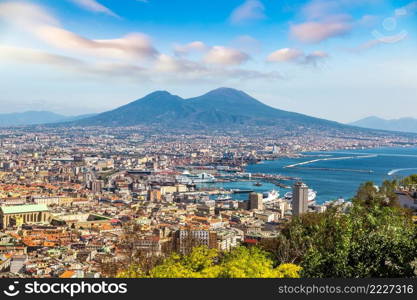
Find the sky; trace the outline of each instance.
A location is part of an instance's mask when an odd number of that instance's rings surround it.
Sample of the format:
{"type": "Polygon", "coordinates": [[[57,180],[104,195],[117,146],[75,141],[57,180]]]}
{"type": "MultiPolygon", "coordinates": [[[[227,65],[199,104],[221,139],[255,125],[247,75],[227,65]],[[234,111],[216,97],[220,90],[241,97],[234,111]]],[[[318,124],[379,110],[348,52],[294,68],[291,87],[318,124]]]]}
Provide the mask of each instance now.
{"type": "Polygon", "coordinates": [[[417,1],[405,0],[148,0],[0,0],[0,113],[21,112],[29,110],[47,110],[67,115],[73,115],[100,112],[126,104],[156,90],[165,90],[185,98],[197,96],[219,87],[230,87],[242,90],[270,106],[342,122],[351,122],[367,116],[377,116],[385,118],[417,117],[417,1]]]}

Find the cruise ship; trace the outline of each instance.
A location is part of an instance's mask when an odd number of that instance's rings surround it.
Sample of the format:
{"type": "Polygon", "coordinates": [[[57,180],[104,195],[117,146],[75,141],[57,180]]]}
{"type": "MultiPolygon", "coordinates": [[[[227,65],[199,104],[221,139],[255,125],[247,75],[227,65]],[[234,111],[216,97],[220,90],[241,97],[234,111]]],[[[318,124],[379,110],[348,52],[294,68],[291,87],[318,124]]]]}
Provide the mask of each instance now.
{"type": "Polygon", "coordinates": [[[176,178],[178,182],[186,184],[201,183],[211,183],[216,182],[216,178],[212,175],[207,173],[194,174],[190,174],[187,170],[184,173],[176,178]]]}
{"type": "Polygon", "coordinates": [[[263,195],[263,202],[270,202],[270,201],[278,199],[280,195],[278,191],[274,190],[272,190],[268,192],[264,192],[263,195]]]}
{"type": "MultiPolygon", "coordinates": [[[[311,189],[309,189],[308,192],[308,199],[309,203],[311,203],[315,201],[317,194],[317,192],[311,189]]],[[[287,192],[285,195],[285,199],[288,201],[292,201],[293,193],[291,192],[287,192]]]]}
{"type": "Polygon", "coordinates": [[[228,195],[221,195],[217,197],[216,200],[217,201],[221,201],[219,202],[223,201],[227,201],[232,200],[232,197],[228,195]]]}

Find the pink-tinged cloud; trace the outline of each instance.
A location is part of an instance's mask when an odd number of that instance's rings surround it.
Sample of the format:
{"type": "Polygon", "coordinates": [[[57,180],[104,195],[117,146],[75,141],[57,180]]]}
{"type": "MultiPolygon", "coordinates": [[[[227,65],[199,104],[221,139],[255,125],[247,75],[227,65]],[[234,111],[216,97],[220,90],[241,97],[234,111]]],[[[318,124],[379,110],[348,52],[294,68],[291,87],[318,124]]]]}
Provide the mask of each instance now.
{"type": "Polygon", "coordinates": [[[204,59],[206,63],[229,66],[232,65],[238,65],[243,63],[247,61],[251,57],[245,53],[241,51],[231,48],[220,46],[213,46],[207,54],[204,59]]]}
{"type": "Polygon", "coordinates": [[[361,52],[367,50],[368,50],[377,46],[383,43],[383,42],[377,39],[373,39],[375,40],[370,40],[364,43],[363,43],[357,47],[353,49],[350,50],[353,52],[361,52]]]}
{"type": "Polygon", "coordinates": [[[266,17],[264,13],[265,8],[262,2],[258,0],[246,0],[243,4],[236,8],[232,13],[230,17],[230,22],[233,24],[239,24],[251,21],[264,19],[266,17]]]}
{"type": "Polygon", "coordinates": [[[70,0],[70,1],[83,8],[89,11],[100,13],[103,13],[114,17],[118,17],[119,19],[119,16],[111,10],[105,6],[99,3],[98,1],[94,0],[70,0]]]}
{"type": "Polygon", "coordinates": [[[47,44],[55,47],[59,49],[69,50],[75,53],[122,60],[132,60],[155,57],[158,53],[147,36],[140,33],[131,33],[120,38],[104,40],[95,40],[84,37],[60,27],[59,22],[47,10],[40,6],[34,5],[29,3],[19,2],[14,3],[9,2],[0,5],[0,19],[4,21],[20,28],[33,35],[47,44]]]}
{"type": "Polygon", "coordinates": [[[267,57],[267,61],[270,62],[283,62],[294,61],[304,56],[303,52],[297,49],[288,48],[284,48],[273,52],[267,57]]]}
{"type": "Polygon", "coordinates": [[[330,56],[326,52],[322,51],[314,51],[309,54],[305,54],[302,50],[291,48],[284,48],[275,51],[270,54],[267,58],[267,62],[275,63],[278,62],[289,62],[301,64],[317,65],[319,61],[330,56]]]}
{"type": "Polygon", "coordinates": [[[232,68],[249,60],[249,55],[242,51],[232,48],[221,46],[210,47],[201,42],[194,42],[187,44],[180,50],[189,51],[204,51],[203,60],[195,61],[159,53],[146,35],[139,33],[132,33],[119,38],[102,40],[84,37],[62,27],[60,23],[48,10],[41,6],[29,3],[16,1],[12,2],[0,3],[0,21],[6,24],[24,31],[53,48],[46,52],[32,48],[0,45],[0,62],[7,62],[28,63],[36,65],[55,68],[60,71],[85,75],[89,78],[92,76],[97,77],[117,77],[135,81],[139,78],[150,80],[206,80],[218,81],[248,79],[272,79],[281,78],[279,73],[232,68]],[[52,53],[57,50],[65,50],[57,53],[52,53]]]}
{"type": "Polygon", "coordinates": [[[240,50],[250,54],[255,54],[260,52],[262,47],[262,46],[261,42],[251,36],[247,35],[242,35],[240,36],[239,36],[233,40],[231,45],[235,48],[240,49],[240,50]]]}
{"type": "Polygon", "coordinates": [[[321,51],[314,51],[311,53],[306,55],[303,59],[302,63],[305,64],[316,66],[320,61],[329,57],[329,55],[327,52],[321,51]]]}
{"type": "Polygon", "coordinates": [[[21,2],[7,2],[3,3],[0,3],[0,19],[4,19],[9,23],[22,27],[30,27],[37,24],[43,24],[58,25],[59,21],[54,17],[44,8],[40,6],[31,3],[21,2]]]}
{"type": "Polygon", "coordinates": [[[174,47],[174,51],[177,56],[180,56],[187,55],[193,52],[204,52],[210,49],[209,48],[205,43],[204,43],[200,41],[196,41],[183,45],[177,45],[174,47]]]}
{"type": "Polygon", "coordinates": [[[176,73],[174,72],[189,73],[199,73],[207,70],[202,64],[192,61],[176,57],[174,57],[164,54],[160,54],[157,59],[154,66],[154,70],[158,72],[163,72],[170,73],[168,72],[176,73]]]}
{"type": "Polygon", "coordinates": [[[118,39],[100,40],[93,40],[85,38],[67,30],[61,28],[50,26],[39,26],[34,31],[36,36],[45,42],[57,48],[69,50],[74,52],[86,54],[125,60],[149,58],[155,56],[157,52],[146,35],[138,33],[133,33],[118,39]]]}
{"type": "Polygon", "coordinates": [[[340,5],[337,1],[327,0],[313,0],[305,5],[302,9],[302,12],[305,17],[310,20],[322,18],[327,16],[333,14],[334,11],[340,7],[340,5]]]}
{"type": "Polygon", "coordinates": [[[352,30],[352,26],[350,23],[342,21],[332,21],[328,22],[309,22],[295,25],[291,26],[291,36],[301,42],[306,43],[318,43],[326,40],[331,38],[343,36],[347,34],[352,30]]]}

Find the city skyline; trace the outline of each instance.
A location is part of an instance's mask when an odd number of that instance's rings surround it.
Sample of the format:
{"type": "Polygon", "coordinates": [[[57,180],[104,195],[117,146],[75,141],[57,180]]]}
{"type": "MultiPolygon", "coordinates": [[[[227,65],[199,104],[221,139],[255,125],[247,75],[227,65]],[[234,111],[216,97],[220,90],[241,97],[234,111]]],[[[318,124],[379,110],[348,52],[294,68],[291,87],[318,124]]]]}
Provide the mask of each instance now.
{"type": "Polygon", "coordinates": [[[343,0],[283,1],[238,0],[234,1],[177,1],[173,3],[156,0],[97,1],[93,0],[35,1],[0,1],[0,60],[3,65],[2,95],[0,100],[4,105],[0,113],[19,112],[30,110],[47,110],[68,115],[106,111],[130,102],[155,90],[166,90],[185,98],[204,93],[220,86],[228,86],[246,91],[266,104],[273,107],[342,122],[348,122],[372,115],[388,118],[417,117],[415,95],[416,88],[415,33],[417,1],[347,1],[343,0]]]}

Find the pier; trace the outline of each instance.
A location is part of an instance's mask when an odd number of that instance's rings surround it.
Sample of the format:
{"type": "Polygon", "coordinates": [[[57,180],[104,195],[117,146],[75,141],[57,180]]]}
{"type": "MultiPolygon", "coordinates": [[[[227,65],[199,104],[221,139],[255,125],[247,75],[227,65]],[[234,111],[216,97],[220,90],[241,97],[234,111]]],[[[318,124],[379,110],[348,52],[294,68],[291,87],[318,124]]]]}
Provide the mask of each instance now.
{"type": "Polygon", "coordinates": [[[277,180],[273,179],[270,179],[266,180],[266,181],[275,185],[282,188],[288,189],[292,188],[291,187],[282,183],[277,180]]]}
{"type": "Polygon", "coordinates": [[[286,166],[283,168],[294,168],[300,166],[309,164],[321,161],[343,160],[353,159],[357,159],[368,158],[376,157],[379,155],[364,155],[360,156],[356,156],[340,157],[324,158],[311,160],[298,163],[286,166]]]}
{"type": "Polygon", "coordinates": [[[330,168],[311,167],[292,167],[295,169],[301,169],[312,170],[331,171],[349,172],[362,173],[374,173],[374,171],[372,170],[354,169],[348,169],[330,168]]]}
{"type": "Polygon", "coordinates": [[[238,194],[251,193],[255,191],[253,190],[244,190],[234,189],[230,191],[233,192],[234,194],[238,194]]]}

